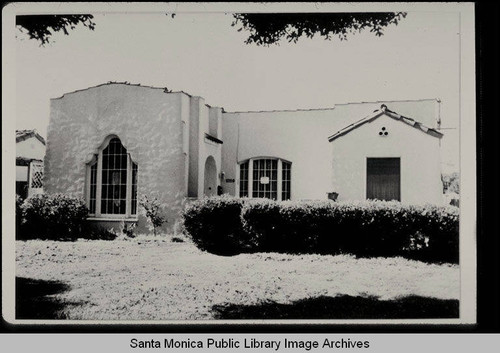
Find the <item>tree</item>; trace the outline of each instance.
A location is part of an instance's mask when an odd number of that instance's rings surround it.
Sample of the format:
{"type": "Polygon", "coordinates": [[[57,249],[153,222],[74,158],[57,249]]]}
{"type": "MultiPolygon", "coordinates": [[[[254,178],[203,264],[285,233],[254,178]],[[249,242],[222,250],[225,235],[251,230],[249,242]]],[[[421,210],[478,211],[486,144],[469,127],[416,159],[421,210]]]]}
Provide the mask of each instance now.
{"type": "Polygon", "coordinates": [[[335,35],[342,40],[346,40],[349,33],[354,34],[363,30],[368,29],[377,36],[383,35],[384,28],[392,24],[397,25],[401,19],[406,17],[406,13],[402,12],[372,13],[363,13],[259,13],[233,14],[235,19],[231,25],[236,26],[241,25],[238,31],[246,30],[251,33],[245,43],[267,46],[271,44],[278,44],[282,38],[295,43],[304,35],[309,38],[319,35],[330,41],[335,35]]]}
{"type": "MultiPolygon", "coordinates": [[[[241,13],[233,14],[234,20],[230,25],[234,27],[240,26],[237,31],[245,30],[251,32],[245,43],[267,46],[271,44],[278,44],[282,38],[295,43],[304,35],[309,38],[319,35],[329,40],[336,36],[345,41],[348,35],[368,29],[377,36],[382,36],[385,28],[392,24],[397,25],[401,19],[407,17],[405,12],[382,12],[374,13],[364,12],[362,13],[241,13]]],[[[93,31],[96,24],[92,21],[93,15],[21,15],[16,17],[16,24],[21,31],[24,29],[32,39],[39,40],[42,45],[47,44],[52,34],[61,31],[68,35],[68,29],[74,29],[79,23],[93,31]]],[[[175,18],[175,13],[171,13],[171,17],[175,18]]]]}
{"type": "Polygon", "coordinates": [[[42,46],[48,43],[50,38],[54,32],[62,31],[67,36],[69,33],[68,29],[73,30],[79,23],[93,31],[96,25],[92,20],[94,16],[87,14],[83,15],[20,15],[16,16],[16,25],[21,32],[26,31],[30,38],[40,41],[42,46]]]}

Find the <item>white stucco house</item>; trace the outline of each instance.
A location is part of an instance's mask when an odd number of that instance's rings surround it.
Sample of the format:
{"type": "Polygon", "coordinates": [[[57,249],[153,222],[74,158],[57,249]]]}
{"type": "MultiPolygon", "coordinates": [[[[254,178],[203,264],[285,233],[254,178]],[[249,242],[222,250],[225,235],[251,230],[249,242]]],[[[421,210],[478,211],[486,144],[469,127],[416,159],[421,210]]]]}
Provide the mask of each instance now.
{"type": "Polygon", "coordinates": [[[109,83],[69,93],[51,100],[51,111],[45,162],[45,190],[49,193],[63,192],[81,196],[87,200],[91,220],[116,227],[117,222],[142,222],[137,200],[141,194],[157,197],[163,205],[169,228],[173,226],[185,204],[191,199],[223,193],[243,197],[265,197],[279,200],[336,199],[345,200],[383,199],[417,204],[426,203],[442,204],[442,189],[440,158],[441,138],[439,108],[440,101],[436,99],[339,104],[327,109],[245,112],[225,112],[223,108],[208,106],[203,98],[159,88],[121,83],[109,83]]]}
{"type": "Polygon", "coordinates": [[[45,139],[35,130],[16,130],[16,194],[24,198],[39,193],[43,192],[43,163],[46,147],[45,139]]]}

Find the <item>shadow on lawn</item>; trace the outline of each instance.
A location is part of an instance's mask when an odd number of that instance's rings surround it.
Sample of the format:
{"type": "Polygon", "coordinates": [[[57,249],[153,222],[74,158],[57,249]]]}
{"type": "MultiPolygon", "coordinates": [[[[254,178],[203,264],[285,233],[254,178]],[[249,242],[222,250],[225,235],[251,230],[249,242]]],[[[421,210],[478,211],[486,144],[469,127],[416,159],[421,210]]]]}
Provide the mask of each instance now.
{"type": "Polygon", "coordinates": [[[412,319],[435,318],[459,318],[459,301],[430,298],[418,296],[410,296],[389,301],[379,300],[375,297],[355,297],[347,295],[332,297],[322,296],[314,298],[303,299],[289,304],[282,304],[271,302],[254,305],[238,305],[234,304],[216,305],[211,308],[216,319],[412,319]]]}
{"type": "Polygon", "coordinates": [[[70,288],[67,284],[57,281],[49,281],[34,279],[20,277],[16,277],[16,319],[67,319],[62,311],[66,307],[72,305],[81,305],[81,303],[64,302],[51,295],[62,293],[66,291],[70,288]]]}

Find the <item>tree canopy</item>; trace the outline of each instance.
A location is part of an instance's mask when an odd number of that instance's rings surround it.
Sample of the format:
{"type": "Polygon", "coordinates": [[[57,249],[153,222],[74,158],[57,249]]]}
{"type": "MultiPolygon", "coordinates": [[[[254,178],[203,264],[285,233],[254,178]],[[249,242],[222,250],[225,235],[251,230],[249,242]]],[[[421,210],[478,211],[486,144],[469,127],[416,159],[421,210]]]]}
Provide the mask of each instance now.
{"type": "Polygon", "coordinates": [[[335,35],[342,40],[346,40],[348,34],[354,34],[363,30],[368,29],[377,36],[383,35],[384,28],[392,24],[397,25],[401,19],[406,17],[406,13],[402,12],[382,12],[372,13],[365,12],[361,13],[257,13],[233,14],[235,19],[231,26],[240,26],[239,31],[244,29],[251,32],[245,44],[255,43],[257,45],[262,45],[267,46],[271,44],[278,44],[282,38],[295,43],[304,35],[309,38],[319,35],[330,41],[335,35]]]}
{"type": "Polygon", "coordinates": [[[40,41],[42,45],[47,44],[53,32],[64,31],[62,32],[66,35],[70,34],[68,30],[73,30],[79,23],[93,31],[96,25],[92,20],[94,16],[87,14],[83,15],[20,15],[16,16],[16,26],[22,31],[26,31],[28,34],[30,39],[34,39],[40,41]]]}
{"type": "MultiPolygon", "coordinates": [[[[245,43],[267,46],[278,43],[283,39],[296,43],[300,37],[305,36],[312,39],[316,34],[330,41],[335,36],[346,41],[348,34],[358,33],[366,29],[378,36],[382,35],[385,28],[392,24],[397,25],[401,19],[407,17],[405,12],[361,12],[359,13],[240,13],[232,14],[234,19],[230,26],[238,27],[238,31],[246,30],[250,33],[245,43]]],[[[93,31],[96,25],[93,21],[93,15],[87,14],[83,15],[20,15],[16,17],[16,24],[21,31],[25,30],[31,39],[39,40],[42,45],[47,44],[52,34],[61,31],[67,36],[79,23],[93,31]]],[[[174,18],[175,12],[170,16],[174,18]]]]}

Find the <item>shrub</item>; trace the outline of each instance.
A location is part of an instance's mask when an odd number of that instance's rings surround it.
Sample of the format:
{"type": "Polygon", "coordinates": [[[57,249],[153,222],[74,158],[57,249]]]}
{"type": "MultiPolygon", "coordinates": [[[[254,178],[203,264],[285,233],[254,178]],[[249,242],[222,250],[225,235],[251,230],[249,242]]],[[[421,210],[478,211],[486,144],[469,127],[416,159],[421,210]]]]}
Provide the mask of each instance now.
{"type": "Polygon", "coordinates": [[[460,176],[458,172],[452,172],[454,173],[447,174],[443,174],[442,177],[444,192],[445,193],[453,193],[460,194],[460,176]]]}
{"type": "Polygon", "coordinates": [[[157,228],[161,227],[163,223],[167,222],[165,218],[160,214],[161,209],[159,201],[155,198],[151,199],[144,195],[139,202],[139,205],[143,207],[145,211],[145,216],[147,217],[148,221],[152,226],[155,237],[157,233],[157,228]]]}
{"type": "Polygon", "coordinates": [[[55,194],[51,195],[43,194],[39,194],[26,199],[22,206],[22,214],[24,221],[21,234],[19,236],[20,239],[30,239],[35,238],[50,239],[54,240],[58,239],[75,240],[84,233],[88,211],[87,207],[82,199],[62,194],[55,194]]]}
{"type": "Polygon", "coordinates": [[[240,217],[243,200],[224,195],[219,197],[211,197],[198,200],[188,205],[182,213],[182,217],[184,225],[184,230],[191,239],[201,250],[205,250],[220,255],[232,255],[246,250],[249,246],[246,235],[243,231],[240,217]]]}
{"type": "MultiPolygon", "coordinates": [[[[399,210],[397,202],[389,203],[372,202],[366,203],[334,203],[329,201],[297,202],[252,201],[243,206],[242,217],[244,229],[251,234],[258,244],[258,248],[262,251],[280,251],[296,253],[307,252],[324,253],[328,254],[349,253],[363,256],[380,255],[392,255],[406,245],[404,237],[400,235],[403,230],[396,214],[399,210]]],[[[407,222],[402,227],[409,227],[407,222]]]]}
{"type": "MultiPolygon", "coordinates": [[[[251,200],[242,205],[241,211],[242,231],[248,235],[249,243],[249,250],[264,251],[286,251],[287,248],[290,248],[290,244],[285,242],[282,235],[285,233],[283,229],[284,223],[280,218],[280,209],[277,203],[266,199],[260,200],[251,200]]],[[[292,240],[290,236],[288,240],[292,240]]]]}
{"type": "Polygon", "coordinates": [[[124,221],[122,221],[121,224],[121,230],[124,235],[130,238],[135,238],[136,236],[134,233],[136,226],[137,228],[137,223],[133,222],[134,223],[128,223],[124,221]]]}
{"type": "Polygon", "coordinates": [[[118,236],[118,234],[109,229],[105,228],[105,227],[94,224],[88,223],[86,228],[82,235],[83,238],[93,240],[110,240],[108,241],[115,240],[118,236]]]}
{"type": "Polygon", "coordinates": [[[458,262],[458,209],[454,207],[424,206],[405,205],[398,202],[372,201],[350,202],[313,201],[306,202],[296,201],[248,200],[225,197],[201,200],[189,207],[184,214],[185,229],[200,248],[214,253],[235,254],[241,252],[271,252],[336,254],[345,253],[366,257],[381,256],[399,256],[435,262],[458,262]]]}
{"type": "Polygon", "coordinates": [[[419,259],[435,262],[445,262],[458,263],[459,259],[459,208],[452,206],[441,207],[435,206],[426,206],[420,214],[419,228],[419,232],[424,235],[425,241],[425,245],[421,243],[421,246],[414,256],[419,259]]]}
{"type": "Polygon", "coordinates": [[[15,232],[16,236],[16,239],[20,237],[22,233],[22,229],[21,229],[23,221],[23,217],[22,210],[23,199],[18,195],[16,193],[16,203],[15,214],[16,222],[15,226],[16,226],[15,232]]]}

